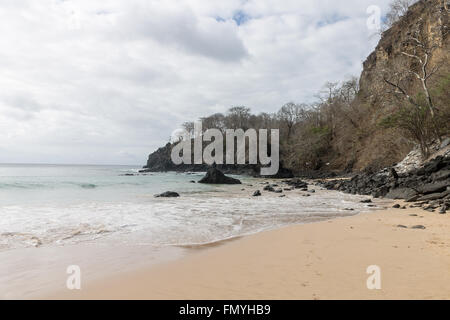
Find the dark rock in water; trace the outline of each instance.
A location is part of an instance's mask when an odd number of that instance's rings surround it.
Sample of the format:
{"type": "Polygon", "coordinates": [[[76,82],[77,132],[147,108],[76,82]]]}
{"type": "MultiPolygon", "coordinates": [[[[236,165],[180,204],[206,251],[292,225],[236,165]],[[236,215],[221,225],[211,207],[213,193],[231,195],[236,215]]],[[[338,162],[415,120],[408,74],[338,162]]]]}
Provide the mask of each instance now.
{"type": "Polygon", "coordinates": [[[309,193],[313,193],[317,192],[313,189],[309,191],[309,193]]]}
{"type": "Polygon", "coordinates": [[[385,197],[391,199],[405,199],[410,198],[418,194],[417,193],[415,190],[414,190],[410,188],[399,188],[395,189],[391,189],[389,192],[385,197]]]}
{"type": "Polygon", "coordinates": [[[283,193],[283,190],[282,189],[278,189],[273,192],[277,193],[283,193]]]}
{"type": "Polygon", "coordinates": [[[372,203],[372,200],[370,199],[364,199],[366,200],[362,200],[359,202],[364,203],[372,203]]]}
{"type": "Polygon", "coordinates": [[[194,180],[190,181],[190,183],[196,183],[196,181],[192,181],[194,180]]]}
{"type": "Polygon", "coordinates": [[[180,195],[178,193],[170,191],[165,192],[154,196],[158,198],[160,197],[164,197],[168,198],[173,197],[179,197],[180,195]]]}
{"type": "Polygon", "coordinates": [[[126,174],[122,174],[119,176],[135,176],[135,174],[129,173],[124,173],[126,174]]]}
{"type": "Polygon", "coordinates": [[[230,177],[225,176],[221,171],[214,167],[209,169],[208,170],[205,176],[199,182],[199,183],[208,184],[241,184],[241,181],[237,179],[230,177]]]}
{"type": "Polygon", "coordinates": [[[264,191],[275,192],[275,189],[270,185],[266,185],[263,189],[264,191]]]}
{"type": "Polygon", "coordinates": [[[396,208],[397,209],[401,208],[400,204],[395,204],[395,206],[394,204],[392,208],[396,208]]]}
{"type": "Polygon", "coordinates": [[[398,228],[402,228],[407,229],[407,226],[401,225],[397,225],[398,228]]]}
{"type": "Polygon", "coordinates": [[[422,225],[417,225],[410,228],[415,229],[419,229],[423,230],[427,228],[426,227],[422,225]]]}
{"type": "Polygon", "coordinates": [[[281,195],[278,197],[282,198],[286,197],[286,195],[281,195]]]}
{"type": "Polygon", "coordinates": [[[260,190],[256,190],[253,194],[254,198],[255,197],[261,196],[261,194],[260,190]]]}

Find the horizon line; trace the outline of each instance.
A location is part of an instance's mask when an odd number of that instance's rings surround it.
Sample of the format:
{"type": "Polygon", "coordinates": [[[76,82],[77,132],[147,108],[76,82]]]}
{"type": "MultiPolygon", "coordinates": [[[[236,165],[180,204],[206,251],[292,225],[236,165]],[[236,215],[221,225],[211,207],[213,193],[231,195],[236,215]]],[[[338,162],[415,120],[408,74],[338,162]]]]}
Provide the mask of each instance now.
{"type": "Polygon", "coordinates": [[[50,165],[71,166],[131,166],[142,167],[145,165],[139,164],[102,164],[82,163],[55,163],[35,162],[27,162],[29,163],[23,162],[15,162],[17,163],[11,162],[0,162],[0,165],[50,165]]]}

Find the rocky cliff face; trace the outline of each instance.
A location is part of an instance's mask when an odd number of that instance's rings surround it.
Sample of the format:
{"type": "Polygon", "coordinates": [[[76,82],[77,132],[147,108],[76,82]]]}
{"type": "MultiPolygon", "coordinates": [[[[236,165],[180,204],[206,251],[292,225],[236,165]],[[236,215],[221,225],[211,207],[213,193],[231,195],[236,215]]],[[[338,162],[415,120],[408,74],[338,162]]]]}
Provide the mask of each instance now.
{"type": "Polygon", "coordinates": [[[360,83],[361,90],[367,98],[372,99],[376,96],[377,91],[386,90],[386,85],[381,80],[379,75],[385,70],[391,68],[401,60],[403,61],[407,59],[401,52],[405,50],[406,43],[408,38],[411,34],[412,30],[421,29],[428,38],[439,47],[432,58],[431,65],[442,56],[443,52],[449,50],[448,27],[448,10],[446,6],[447,1],[439,0],[422,0],[413,5],[403,17],[389,29],[383,33],[382,37],[376,48],[368,57],[364,63],[360,83]]]}
{"type": "MultiPolygon", "coordinates": [[[[383,80],[383,74],[388,70],[393,70],[400,65],[414,69],[414,61],[403,54],[408,45],[408,41],[414,30],[420,30],[430,42],[437,47],[430,59],[430,68],[446,59],[444,66],[440,69],[441,74],[448,73],[448,55],[450,47],[450,42],[448,36],[448,26],[449,5],[447,0],[421,0],[412,6],[406,15],[404,16],[388,30],[384,32],[376,48],[365,61],[360,79],[360,90],[359,103],[366,106],[368,111],[365,121],[367,125],[367,131],[356,143],[357,154],[354,169],[363,169],[369,167],[382,167],[391,165],[403,159],[412,148],[412,144],[400,137],[396,132],[376,126],[382,118],[393,111],[398,103],[387,98],[386,92],[393,90],[383,80]]],[[[411,78],[408,86],[412,95],[416,94],[421,90],[419,81],[411,78]]],[[[431,82],[439,77],[434,77],[431,82]]]]}

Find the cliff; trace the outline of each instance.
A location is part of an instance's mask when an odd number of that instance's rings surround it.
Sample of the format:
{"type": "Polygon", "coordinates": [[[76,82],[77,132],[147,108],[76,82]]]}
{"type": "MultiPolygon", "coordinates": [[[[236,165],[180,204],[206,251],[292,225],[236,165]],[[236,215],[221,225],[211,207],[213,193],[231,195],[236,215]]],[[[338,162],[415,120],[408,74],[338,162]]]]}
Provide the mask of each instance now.
{"type": "MultiPolygon", "coordinates": [[[[360,89],[358,103],[361,108],[366,108],[368,114],[362,120],[365,125],[365,130],[354,142],[355,147],[350,158],[347,154],[345,161],[354,161],[354,168],[359,170],[372,167],[376,169],[394,164],[402,160],[414,146],[395,131],[382,128],[378,125],[381,119],[395,110],[399,102],[391,99],[385,94],[393,89],[383,81],[383,74],[388,70],[393,70],[400,65],[404,68],[413,70],[418,66],[414,65],[415,61],[402,54],[407,48],[408,41],[414,30],[419,30],[436,49],[434,50],[429,63],[429,68],[433,68],[438,62],[441,64],[440,75],[448,74],[448,57],[449,49],[448,26],[448,5],[445,0],[422,0],[411,6],[408,12],[396,23],[389,29],[383,33],[380,41],[375,49],[368,57],[363,65],[363,69],[360,79],[360,89]]],[[[412,74],[407,85],[412,97],[421,90],[419,81],[415,81],[412,74]]],[[[430,79],[431,87],[441,78],[437,76],[430,79]]]]}

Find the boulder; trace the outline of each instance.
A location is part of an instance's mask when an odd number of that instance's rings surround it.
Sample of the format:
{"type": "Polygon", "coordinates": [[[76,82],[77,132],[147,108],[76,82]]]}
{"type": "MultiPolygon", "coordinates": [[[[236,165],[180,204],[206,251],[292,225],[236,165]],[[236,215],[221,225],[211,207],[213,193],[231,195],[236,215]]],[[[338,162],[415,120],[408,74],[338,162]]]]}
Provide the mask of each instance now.
{"type": "Polygon", "coordinates": [[[417,193],[416,191],[410,188],[395,188],[397,189],[392,189],[386,194],[386,198],[393,199],[408,199],[416,195],[417,193]]]}
{"type": "Polygon", "coordinates": [[[438,193],[446,190],[449,185],[450,187],[450,181],[445,180],[445,181],[438,182],[436,183],[430,183],[423,186],[417,188],[417,191],[422,194],[438,193]]]}
{"type": "Polygon", "coordinates": [[[444,199],[446,196],[450,195],[450,190],[447,190],[447,191],[440,193],[435,193],[429,194],[422,196],[421,197],[416,200],[418,201],[428,201],[440,199],[444,199]]]}
{"type": "Polygon", "coordinates": [[[261,194],[260,190],[256,190],[253,194],[253,197],[257,197],[262,195],[261,194]]]}
{"type": "Polygon", "coordinates": [[[175,197],[179,197],[180,195],[178,193],[170,191],[165,192],[160,194],[155,195],[155,197],[159,198],[160,197],[171,198],[175,197]]]}
{"type": "Polygon", "coordinates": [[[307,188],[308,184],[305,182],[299,179],[293,179],[289,180],[283,181],[287,184],[292,187],[296,189],[302,189],[307,188]]]}
{"type": "Polygon", "coordinates": [[[214,167],[209,169],[208,170],[206,174],[198,183],[209,184],[241,184],[241,181],[237,179],[230,177],[224,175],[221,171],[214,167]]]}
{"type": "Polygon", "coordinates": [[[435,181],[444,180],[450,178],[450,170],[441,170],[437,172],[436,172],[431,175],[432,180],[435,181]]]}

